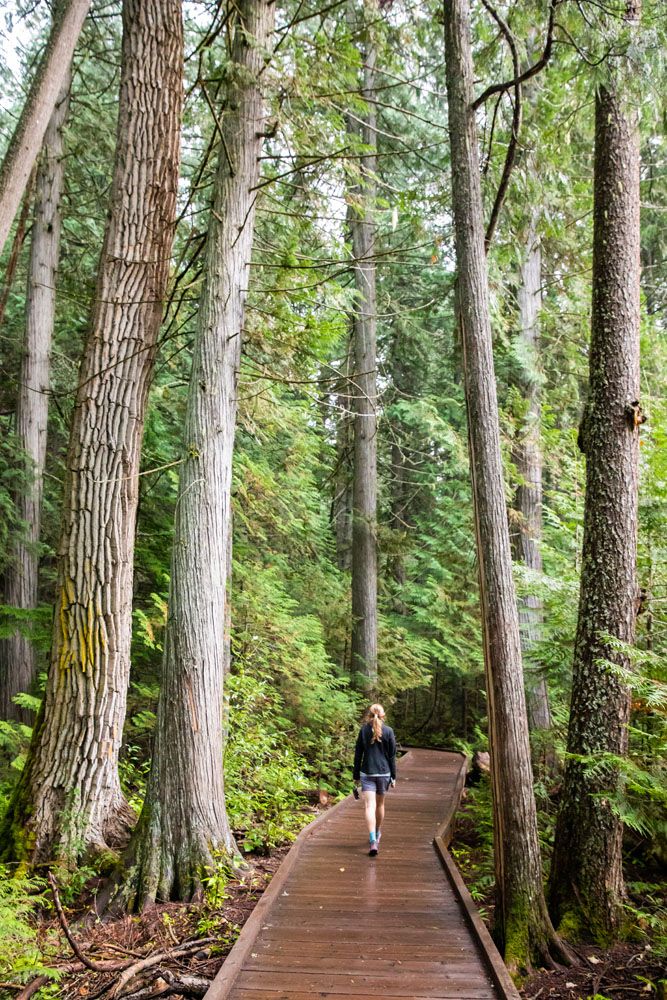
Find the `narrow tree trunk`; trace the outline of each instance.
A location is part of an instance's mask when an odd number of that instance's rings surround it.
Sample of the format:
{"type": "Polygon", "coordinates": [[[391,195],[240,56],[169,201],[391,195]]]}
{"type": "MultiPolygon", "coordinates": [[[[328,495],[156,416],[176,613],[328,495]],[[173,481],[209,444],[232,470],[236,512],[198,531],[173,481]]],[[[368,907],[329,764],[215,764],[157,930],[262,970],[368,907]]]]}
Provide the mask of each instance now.
{"type": "MultiPolygon", "coordinates": [[[[536,213],[533,213],[527,232],[525,257],[522,264],[517,298],[521,353],[523,398],[527,405],[525,419],[518,432],[514,445],[514,459],[520,481],[515,498],[515,505],[520,517],[515,549],[517,558],[538,577],[542,572],[542,455],[540,441],[541,403],[541,378],[539,362],[539,314],[541,306],[541,248],[536,229],[536,213]]],[[[535,594],[528,594],[520,599],[519,612],[529,725],[531,731],[546,731],[552,729],[546,677],[530,663],[533,647],[541,638],[543,612],[541,599],[535,594]]]]}
{"type": "MultiPolygon", "coordinates": [[[[592,321],[588,402],[580,437],[586,456],[586,488],[582,569],[567,750],[576,757],[567,760],[551,875],[551,902],[554,918],[567,934],[606,942],[617,934],[621,923],[624,888],[622,865],[622,823],[611,811],[608,795],[619,788],[620,776],[613,763],[605,764],[605,755],[625,754],[630,703],[629,690],[620,672],[630,670],[629,658],[605,638],[609,635],[628,644],[634,641],[639,594],[636,572],[640,408],[639,404],[640,250],[639,127],[635,105],[624,96],[622,68],[616,67],[616,79],[599,88],[596,97],[592,321]],[[608,662],[617,664],[621,671],[609,669],[608,662]]],[[[639,19],[636,3],[628,20],[639,19]]]]}
{"type": "MultiPolygon", "coordinates": [[[[27,224],[33,199],[33,175],[31,175],[27,182],[19,215],[7,263],[2,290],[0,297],[0,328],[3,324],[5,313],[18,264],[25,240],[27,224]]],[[[9,407],[4,407],[0,396],[0,408],[4,413],[9,407]]]]}
{"type": "MultiPolygon", "coordinates": [[[[59,255],[61,220],[61,199],[64,175],[62,129],[68,112],[70,79],[68,72],[45,135],[44,145],[37,174],[34,216],[32,229],[27,296],[26,328],[17,405],[16,435],[22,458],[26,458],[25,480],[16,499],[16,513],[26,527],[16,545],[5,574],[5,604],[28,611],[37,607],[39,554],[43,478],[46,455],[51,350],[55,313],[55,287],[59,255]]],[[[28,636],[18,631],[13,636],[0,641],[0,716],[30,723],[33,714],[15,705],[12,699],[17,693],[32,690],[37,668],[36,651],[28,636]]]]}
{"type": "Polygon", "coordinates": [[[452,188],[458,276],[457,307],[462,339],[484,639],[492,769],[496,879],[497,885],[496,932],[510,970],[526,969],[532,961],[549,962],[551,951],[563,955],[549,919],[544,899],[522,670],[518,614],[512,576],[510,544],[504,488],[492,344],[479,165],[473,101],[473,73],[468,0],[446,0],[444,7],[446,65],[452,168],[452,188]]]}
{"type": "Polygon", "coordinates": [[[90,5],[90,0],[59,0],[54,6],[53,20],[50,35],[0,170],[0,254],[3,249],[30,175],[43,143],[44,137],[58,98],[69,75],[72,56],[90,5]]]}
{"type": "Polygon", "coordinates": [[[348,215],[355,261],[354,274],[357,297],[354,314],[354,366],[353,385],[355,418],[354,423],[353,506],[352,529],[352,671],[362,689],[370,694],[377,685],[377,360],[376,276],[374,259],[376,234],[374,218],[376,157],[375,69],[376,47],[369,34],[364,54],[364,77],[361,95],[370,103],[359,133],[366,153],[360,160],[360,180],[351,193],[351,203],[348,215]]]}
{"type": "Polygon", "coordinates": [[[132,817],[121,792],[117,769],[129,679],[134,536],[138,490],[138,474],[145,409],[168,275],[175,219],[182,96],[182,32],[180,0],[125,0],[118,133],[110,213],[101,260],[90,332],[84,352],[69,448],[51,660],[45,700],[28,761],[5,824],[14,824],[14,837],[1,838],[14,854],[30,851],[35,859],[78,855],[86,848],[101,850],[122,840],[132,817]],[[26,823],[28,838],[22,841],[19,826],[26,823]]]}
{"type": "Polygon", "coordinates": [[[344,361],[339,387],[336,398],[338,406],[336,444],[336,473],[334,479],[334,496],[332,506],[332,518],[335,532],[337,565],[339,569],[345,572],[351,570],[352,554],[352,492],[353,418],[351,410],[353,396],[351,392],[350,379],[354,366],[350,344],[348,344],[348,352],[344,361]]]}
{"type": "Polygon", "coordinates": [[[192,899],[201,893],[202,877],[220,852],[229,858],[237,851],[226,813],[223,772],[223,694],[227,647],[225,636],[228,555],[231,550],[231,476],[237,405],[237,382],[253,234],[264,117],[260,80],[273,27],[275,6],[267,0],[239,0],[232,22],[235,26],[226,105],[222,118],[214,199],[209,221],[204,286],[200,302],[185,426],[185,456],[181,468],[172,559],[169,609],[153,759],[145,802],[133,847],[135,863],[127,889],[132,907],[143,908],[157,900],[192,899]]]}

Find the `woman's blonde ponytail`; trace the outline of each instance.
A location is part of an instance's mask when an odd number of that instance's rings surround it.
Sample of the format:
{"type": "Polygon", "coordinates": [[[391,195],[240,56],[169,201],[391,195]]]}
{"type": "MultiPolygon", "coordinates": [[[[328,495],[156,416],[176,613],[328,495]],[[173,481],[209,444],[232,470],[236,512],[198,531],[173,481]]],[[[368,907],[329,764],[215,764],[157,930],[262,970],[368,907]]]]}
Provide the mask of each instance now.
{"type": "Polygon", "coordinates": [[[377,742],[382,740],[382,726],[385,716],[385,712],[382,705],[375,703],[368,710],[368,719],[372,726],[372,743],[377,742]]]}

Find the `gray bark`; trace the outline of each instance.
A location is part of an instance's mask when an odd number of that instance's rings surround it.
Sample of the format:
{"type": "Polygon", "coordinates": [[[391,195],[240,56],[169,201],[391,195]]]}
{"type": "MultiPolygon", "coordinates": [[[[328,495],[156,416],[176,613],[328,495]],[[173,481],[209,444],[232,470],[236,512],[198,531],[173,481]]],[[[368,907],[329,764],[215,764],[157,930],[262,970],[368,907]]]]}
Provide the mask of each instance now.
{"type": "MultiPolygon", "coordinates": [[[[630,668],[628,657],[604,638],[608,634],[629,644],[634,642],[639,593],[636,570],[638,499],[640,355],[640,145],[637,109],[625,94],[622,62],[610,84],[600,87],[596,96],[592,321],[588,401],[580,438],[586,457],[586,488],[581,582],[567,749],[570,754],[592,757],[597,764],[593,774],[582,760],[567,760],[551,875],[551,904],[555,920],[571,935],[607,941],[616,935],[621,924],[624,887],[622,864],[622,824],[611,811],[608,795],[619,787],[620,777],[616,766],[601,767],[605,754],[623,756],[627,747],[630,694],[624,679],[606,665],[609,661],[627,672],[630,668]]],[[[633,4],[627,20],[638,18],[637,4],[633,4]]]]}
{"type": "MultiPolygon", "coordinates": [[[[55,289],[59,255],[61,220],[61,199],[64,175],[62,129],[68,112],[70,79],[68,72],[46,132],[36,180],[35,204],[31,240],[27,294],[26,326],[16,416],[16,437],[25,465],[25,480],[16,498],[16,515],[25,526],[15,546],[5,574],[5,604],[25,611],[37,607],[39,555],[43,478],[46,455],[51,349],[55,312],[55,289]]],[[[0,717],[30,723],[33,713],[17,706],[12,700],[15,694],[32,690],[37,668],[36,651],[28,635],[18,631],[13,636],[0,641],[0,717]]]]}
{"type": "Polygon", "coordinates": [[[479,164],[473,100],[473,74],[468,0],[448,0],[444,8],[446,67],[452,171],[452,192],[458,279],[457,308],[462,339],[483,630],[491,749],[497,903],[495,913],[496,932],[510,969],[526,968],[532,961],[551,962],[551,950],[562,953],[549,919],[544,898],[522,669],[518,613],[512,575],[510,543],[505,499],[492,343],[479,164]]]}
{"type": "MultiPolygon", "coordinates": [[[[145,410],[168,276],[175,219],[182,97],[182,29],[180,0],[125,0],[118,130],[110,213],[99,269],[91,327],[84,352],[69,447],[51,658],[45,701],[28,759],[7,823],[27,822],[29,851],[38,861],[57,854],[72,857],[87,849],[101,851],[122,841],[133,817],[122,796],[117,767],[125,713],[130,657],[134,536],[138,491],[138,476],[145,410]]],[[[21,850],[14,837],[14,854],[21,850]]]]}
{"type": "Polygon", "coordinates": [[[3,249],[30,175],[43,143],[44,137],[59,95],[69,74],[72,56],[90,5],[90,0],[60,0],[55,6],[51,33],[0,170],[0,254],[3,249]]]}
{"type": "Polygon", "coordinates": [[[184,460],[181,469],[176,515],[168,617],[153,761],[144,806],[133,848],[135,863],[128,890],[132,907],[144,908],[158,899],[191,899],[200,895],[204,871],[214,865],[217,853],[230,857],[237,851],[226,813],[223,771],[223,699],[228,647],[225,637],[228,562],[231,551],[231,479],[237,405],[237,385],[250,257],[252,250],[259,165],[265,121],[260,81],[274,24],[274,4],[263,0],[242,0],[237,6],[225,109],[222,116],[214,199],[209,221],[205,267],[206,278],[200,302],[186,415],[184,460]]]}
{"type": "Polygon", "coordinates": [[[375,254],[376,229],[374,219],[376,157],[375,66],[377,53],[376,46],[367,28],[368,38],[364,53],[364,76],[361,95],[368,100],[368,108],[360,127],[360,135],[366,154],[361,157],[359,182],[352,191],[348,218],[352,239],[355,284],[357,295],[354,314],[354,371],[351,388],[354,399],[354,442],[352,520],[352,632],[351,647],[353,676],[366,693],[371,694],[377,686],[377,358],[377,324],[375,254]]]}
{"type": "Polygon", "coordinates": [[[334,480],[334,494],[332,506],[332,519],[335,533],[337,565],[339,569],[345,572],[351,570],[352,552],[352,495],[353,415],[351,410],[352,402],[349,380],[354,368],[350,344],[342,368],[342,373],[336,397],[338,409],[336,443],[336,474],[334,480]]]}
{"type": "MultiPolygon", "coordinates": [[[[541,307],[541,246],[536,230],[536,212],[534,212],[526,233],[526,254],[522,264],[517,296],[520,346],[523,369],[521,387],[526,407],[526,416],[514,442],[513,455],[520,482],[515,495],[515,508],[520,515],[515,548],[515,556],[538,577],[542,572],[542,455],[540,437],[541,409],[541,375],[539,359],[539,315],[541,307]]],[[[546,679],[537,665],[531,663],[532,649],[541,638],[543,619],[542,601],[537,594],[526,594],[519,601],[519,617],[527,699],[528,718],[531,731],[551,730],[551,717],[546,679]]]]}

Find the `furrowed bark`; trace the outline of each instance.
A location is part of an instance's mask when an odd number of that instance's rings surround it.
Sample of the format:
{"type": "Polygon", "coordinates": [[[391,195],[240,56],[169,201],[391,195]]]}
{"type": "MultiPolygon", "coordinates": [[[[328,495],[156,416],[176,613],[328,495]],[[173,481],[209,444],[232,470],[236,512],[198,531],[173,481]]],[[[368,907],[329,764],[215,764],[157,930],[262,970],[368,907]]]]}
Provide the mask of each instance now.
{"type": "Polygon", "coordinates": [[[490,318],[488,284],[478,152],[473,101],[473,73],[468,0],[444,0],[446,68],[452,167],[452,191],[458,278],[457,307],[462,339],[484,641],[491,752],[497,901],[495,931],[509,968],[515,972],[529,968],[532,962],[552,963],[552,954],[564,958],[564,952],[550,922],[544,898],[522,669],[518,615],[512,576],[510,544],[504,488],[490,318]]]}
{"type": "Polygon", "coordinates": [[[213,203],[208,230],[204,288],[201,296],[186,417],[185,445],[176,512],[169,609],[153,759],[145,803],[132,847],[134,864],[124,890],[130,908],[142,909],[159,900],[191,900],[201,894],[202,878],[219,856],[232,857],[237,851],[226,813],[223,772],[223,694],[228,652],[225,634],[228,559],[231,552],[231,476],[237,405],[237,384],[250,256],[252,251],[259,165],[265,122],[260,81],[274,24],[274,4],[263,0],[243,0],[234,7],[234,34],[225,107],[223,111],[213,203]]]}
{"type": "Polygon", "coordinates": [[[125,713],[130,657],[134,534],[138,491],[138,473],[146,402],[168,276],[175,219],[182,97],[182,32],[180,0],[125,0],[118,132],[110,212],[99,269],[91,326],[83,357],[69,446],[51,659],[44,705],[37,723],[30,754],[1,833],[5,854],[43,860],[58,856],[72,858],[89,850],[99,852],[124,840],[133,815],[121,794],[117,766],[125,713]]]}
{"type": "Polygon", "coordinates": [[[55,3],[51,33],[0,170],[0,254],[3,249],[30,175],[43,143],[44,137],[58,98],[69,75],[72,56],[90,5],[90,0],[59,0],[55,3]]]}
{"type": "MultiPolygon", "coordinates": [[[[640,405],[640,245],[640,156],[638,114],[633,102],[624,92],[624,69],[619,66],[611,83],[598,89],[596,103],[592,325],[590,356],[589,396],[580,438],[586,455],[586,489],[582,567],[567,751],[574,756],[567,761],[550,879],[550,900],[554,919],[567,935],[607,942],[617,936],[622,927],[625,894],[622,863],[622,823],[612,812],[608,796],[619,788],[621,777],[614,763],[604,764],[604,755],[622,756],[627,748],[630,695],[625,677],[607,664],[613,664],[628,675],[630,660],[606,636],[633,644],[639,595],[636,571],[640,405]]],[[[632,19],[640,18],[636,2],[632,19]]]]}
{"type": "MultiPolygon", "coordinates": [[[[68,72],[47,129],[36,179],[35,204],[31,240],[27,295],[26,326],[16,416],[16,436],[22,458],[26,459],[25,480],[16,498],[16,514],[26,527],[16,544],[5,574],[5,604],[25,611],[37,607],[39,555],[43,478],[46,456],[51,347],[55,315],[56,281],[59,255],[61,220],[61,200],[64,174],[62,129],[68,113],[70,77],[68,72]]],[[[37,670],[36,651],[28,635],[18,631],[0,642],[0,717],[30,723],[34,714],[12,702],[15,694],[32,690],[37,670]]]]}
{"type": "Polygon", "coordinates": [[[352,532],[352,676],[369,696],[377,687],[377,369],[377,323],[375,253],[376,229],[374,218],[376,157],[376,115],[374,106],[377,48],[371,36],[372,28],[367,28],[367,42],[364,52],[364,76],[361,95],[368,100],[368,109],[360,126],[360,136],[365,152],[360,161],[360,179],[352,191],[348,214],[355,263],[353,268],[357,297],[353,318],[355,371],[351,388],[354,399],[354,434],[352,532]]]}

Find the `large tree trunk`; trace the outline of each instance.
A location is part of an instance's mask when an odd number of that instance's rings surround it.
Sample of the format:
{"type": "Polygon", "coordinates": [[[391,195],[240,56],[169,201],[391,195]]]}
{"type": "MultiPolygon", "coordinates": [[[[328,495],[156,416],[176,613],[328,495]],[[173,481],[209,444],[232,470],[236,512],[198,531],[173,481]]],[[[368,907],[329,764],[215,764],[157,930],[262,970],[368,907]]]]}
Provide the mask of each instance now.
{"type": "MultiPolygon", "coordinates": [[[[25,479],[16,498],[16,514],[26,527],[16,544],[6,571],[4,600],[8,606],[29,611],[37,607],[39,554],[43,477],[46,455],[51,349],[55,312],[55,288],[59,255],[61,220],[60,208],[64,174],[62,129],[68,112],[70,76],[68,72],[46,132],[36,182],[35,206],[31,240],[27,296],[26,329],[21,368],[16,421],[16,435],[22,458],[26,460],[25,479]]],[[[31,690],[36,674],[36,651],[28,635],[19,631],[0,642],[0,717],[30,723],[33,713],[14,704],[13,698],[17,693],[31,690]]]]}
{"type": "Polygon", "coordinates": [[[233,9],[234,34],[226,104],[222,117],[214,200],[209,220],[204,287],[200,302],[185,425],[185,446],[176,511],[169,608],[153,760],[145,802],[133,847],[135,862],[128,889],[132,906],[142,909],[157,900],[190,899],[200,894],[203,875],[221,852],[229,858],[237,851],[226,813],[223,772],[223,691],[226,666],[225,617],[228,557],[231,547],[231,479],[237,405],[237,388],[249,263],[251,257],[264,118],[260,79],[274,22],[274,4],[265,0],[243,0],[233,9]]]}
{"type": "Polygon", "coordinates": [[[20,117],[0,170],[0,254],[3,249],[30,175],[43,143],[44,137],[58,98],[69,75],[72,56],[90,5],[90,0],[57,0],[54,4],[53,21],[49,39],[39,64],[20,117]]]}
{"type": "Polygon", "coordinates": [[[568,759],[556,832],[550,889],[553,917],[567,934],[607,941],[619,931],[624,893],[621,821],[613,814],[608,796],[619,787],[619,770],[611,763],[605,766],[605,755],[623,755],[626,750],[630,695],[622,673],[631,669],[628,657],[605,637],[633,643],[639,595],[636,571],[638,491],[640,356],[640,237],[639,138],[638,118],[633,99],[624,99],[622,70],[617,67],[617,79],[597,90],[596,105],[592,324],[590,356],[589,396],[580,437],[587,461],[582,569],[567,750],[576,757],[568,759]],[[618,665],[619,671],[608,668],[608,662],[618,665]]]}
{"type": "Polygon", "coordinates": [[[175,219],[182,96],[182,29],[180,0],[125,0],[118,135],[109,220],[103,247],[90,332],[83,357],[69,449],[50,671],[44,704],[29,758],[6,822],[27,823],[31,854],[39,860],[58,854],[71,857],[86,848],[101,850],[123,839],[132,816],[121,792],[117,769],[129,679],[134,539],[140,454],[146,403],[168,275],[175,219]]]}
{"type": "Polygon", "coordinates": [[[364,53],[364,76],[361,94],[368,102],[366,114],[359,130],[365,153],[361,158],[359,183],[352,190],[348,215],[355,261],[354,274],[357,297],[354,313],[354,371],[351,388],[354,398],[354,432],[352,534],[352,675],[367,694],[374,692],[377,682],[377,332],[375,248],[376,232],[374,218],[376,155],[375,70],[376,46],[371,36],[372,27],[367,27],[367,42],[364,53]]]}
{"type": "MultiPolygon", "coordinates": [[[[520,516],[515,546],[516,557],[537,577],[542,573],[542,456],[540,440],[541,406],[541,377],[539,361],[539,314],[541,306],[541,246],[536,230],[536,213],[533,213],[526,235],[526,254],[522,264],[517,297],[521,359],[523,367],[521,388],[526,408],[525,418],[514,443],[513,455],[520,482],[515,495],[515,507],[520,516]]],[[[519,612],[529,725],[531,732],[551,730],[551,717],[546,679],[540,670],[530,662],[534,644],[540,640],[543,620],[542,602],[538,595],[530,593],[520,599],[519,612]]]]}
{"type": "Polygon", "coordinates": [[[551,952],[563,954],[550,922],[544,899],[523,680],[517,606],[512,577],[510,543],[504,489],[490,319],[479,164],[473,100],[473,77],[468,0],[446,0],[444,7],[446,66],[452,169],[452,187],[458,279],[457,306],[462,339],[484,639],[492,769],[497,904],[496,909],[496,934],[511,970],[526,968],[532,961],[549,962],[551,952]]]}

